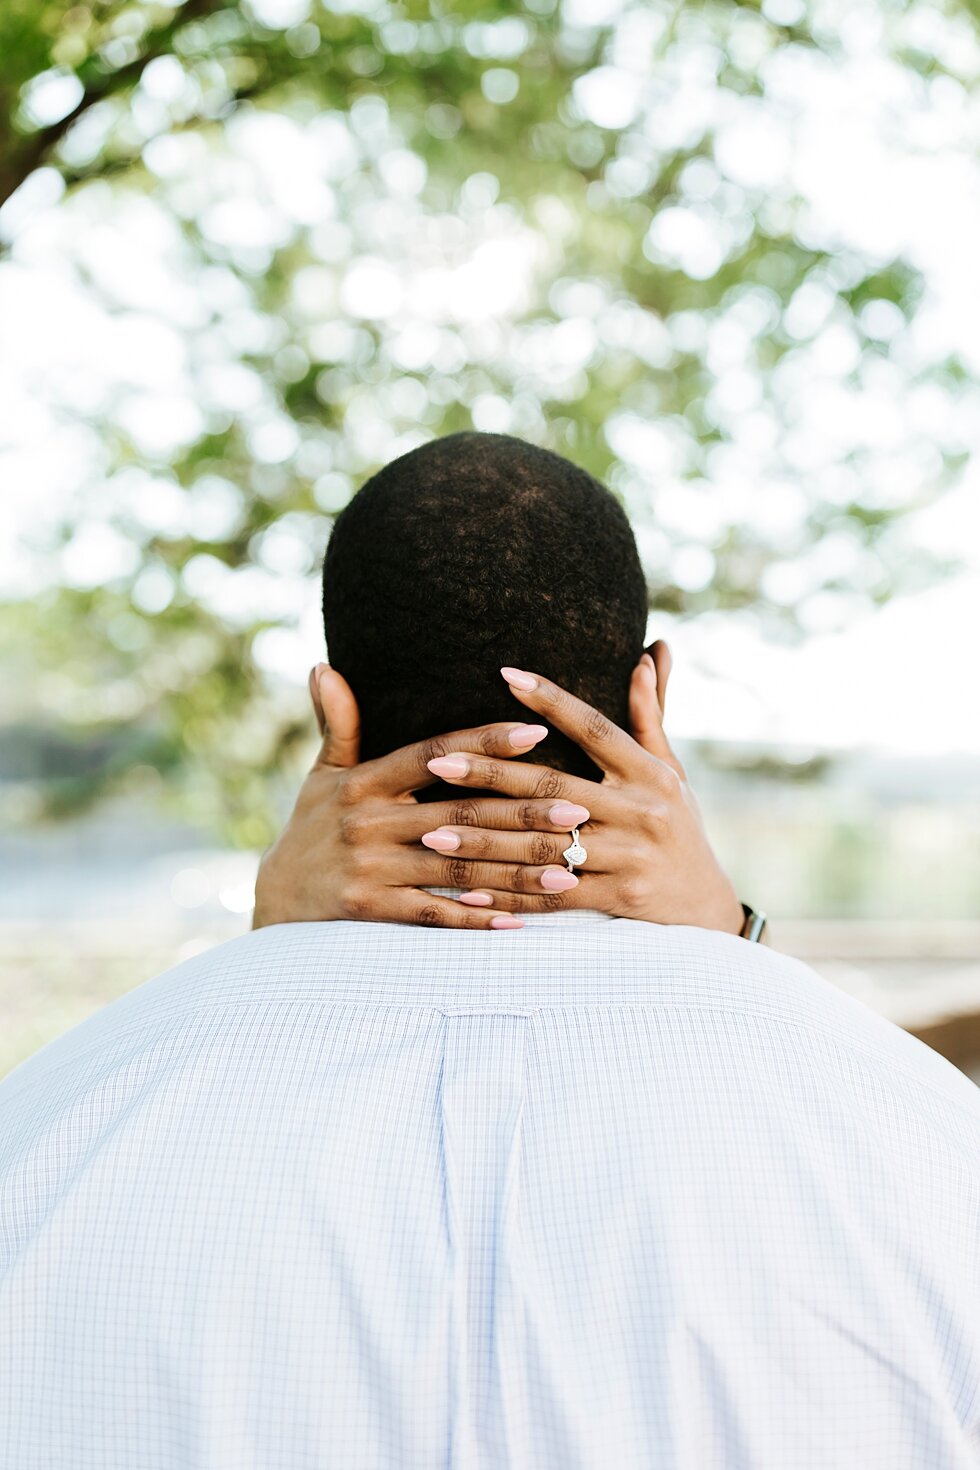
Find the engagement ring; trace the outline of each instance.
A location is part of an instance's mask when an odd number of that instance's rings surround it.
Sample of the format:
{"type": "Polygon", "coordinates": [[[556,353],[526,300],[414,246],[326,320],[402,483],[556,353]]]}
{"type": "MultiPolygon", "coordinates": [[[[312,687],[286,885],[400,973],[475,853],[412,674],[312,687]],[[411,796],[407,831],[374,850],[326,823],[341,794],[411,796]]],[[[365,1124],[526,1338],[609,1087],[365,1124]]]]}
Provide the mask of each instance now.
{"type": "Polygon", "coordinates": [[[563,851],[562,856],[566,859],[569,872],[574,871],[574,865],[581,865],[586,861],[588,854],[586,849],[581,845],[579,829],[575,828],[571,831],[572,841],[571,845],[563,851]]]}

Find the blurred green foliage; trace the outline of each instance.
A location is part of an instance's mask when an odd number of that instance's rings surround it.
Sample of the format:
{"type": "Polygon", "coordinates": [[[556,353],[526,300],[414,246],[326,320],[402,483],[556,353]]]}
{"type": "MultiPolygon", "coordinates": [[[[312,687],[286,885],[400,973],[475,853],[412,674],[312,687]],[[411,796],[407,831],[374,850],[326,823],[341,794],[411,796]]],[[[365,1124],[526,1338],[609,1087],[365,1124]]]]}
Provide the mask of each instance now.
{"type": "MultiPolygon", "coordinates": [[[[296,623],[297,606],[275,589],[313,576],[331,516],[379,461],[430,436],[469,426],[505,428],[570,455],[619,491],[637,523],[656,608],[672,614],[753,608],[790,637],[809,598],[844,622],[859,605],[926,582],[937,568],[898,534],[903,517],[941,493],[962,463],[962,447],[913,434],[900,452],[921,470],[891,489],[874,444],[846,434],[824,454],[802,419],[814,379],[809,351],[828,322],[854,346],[837,376],[856,395],[888,370],[901,391],[932,383],[956,394],[956,361],[889,362],[889,342],[914,319],[923,287],[912,260],[865,257],[820,228],[787,180],[726,162],[717,145],[721,120],[745,118],[780,137],[792,119],[765,79],[773,58],[841,57],[835,26],[815,6],[694,3],[563,8],[552,0],[424,5],[413,0],[266,3],[8,0],[1,10],[0,199],[23,200],[39,178],[87,237],[153,211],[182,291],[138,307],[182,338],[191,426],[154,442],[127,410],[126,379],[83,404],[55,403],[63,419],[84,419],[101,447],[51,539],[52,558],[96,521],[133,553],[94,586],[66,574],[5,611],[4,651],[40,691],[41,706],[83,742],[123,732],[100,769],[107,785],[159,774],[191,814],[247,846],[269,839],[268,773],[285,770],[308,732],[306,709],[291,706],[257,655],[263,636],[296,623]],[[746,425],[768,477],[757,502],[726,494],[727,480],[747,477],[746,425]],[[668,516],[657,485],[681,481],[708,529],[668,516]],[[773,591],[772,567],[798,567],[795,592],[773,591]],[[709,237],[699,256],[673,243],[688,230],[709,237]],[[899,309],[888,332],[869,308],[883,302],[899,309]],[[831,541],[841,554],[829,563],[812,554],[831,541]],[[296,183],[299,151],[315,188],[296,183]],[[805,292],[824,305],[808,319],[805,292]]],[[[882,51],[928,86],[952,71],[944,52],[905,35],[906,5],[882,3],[882,51]]],[[[66,257],[75,279],[112,319],[137,309],[100,261],[99,236],[90,251],[66,257]]],[[[7,229],[7,259],[30,259],[30,221],[7,229]]],[[[98,789],[89,779],[59,787],[65,808],[98,789]]],[[[918,6],[962,25],[970,6],[918,6]]]]}

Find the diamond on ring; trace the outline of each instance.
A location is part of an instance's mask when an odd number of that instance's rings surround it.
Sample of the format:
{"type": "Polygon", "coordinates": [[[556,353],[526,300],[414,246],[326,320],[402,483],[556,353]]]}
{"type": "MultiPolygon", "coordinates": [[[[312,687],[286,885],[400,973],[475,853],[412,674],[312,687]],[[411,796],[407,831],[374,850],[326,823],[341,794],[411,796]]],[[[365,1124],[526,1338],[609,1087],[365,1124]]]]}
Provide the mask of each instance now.
{"type": "Polygon", "coordinates": [[[575,827],[571,834],[573,839],[571,845],[563,851],[562,856],[566,859],[569,871],[574,871],[574,864],[582,865],[586,860],[588,855],[586,849],[581,845],[579,829],[575,827]]]}

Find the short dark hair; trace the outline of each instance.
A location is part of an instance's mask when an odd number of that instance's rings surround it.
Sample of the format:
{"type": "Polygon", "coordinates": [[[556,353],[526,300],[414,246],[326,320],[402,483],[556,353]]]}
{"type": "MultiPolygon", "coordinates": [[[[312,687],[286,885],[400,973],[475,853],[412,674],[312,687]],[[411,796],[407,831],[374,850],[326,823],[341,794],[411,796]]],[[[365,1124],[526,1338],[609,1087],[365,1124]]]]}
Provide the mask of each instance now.
{"type": "MultiPolygon", "coordinates": [[[[323,567],[323,618],[330,662],[350,683],[362,711],[362,759],[368,759],[429,736],[497,720],[536,720],[511,695],[498,670],[505,664],[535,671],[561,684],[622,725],[627,722],[630,675],[643,650],[648,601],[646,585],[629,520],[616,498],[592,476],[558,455],[506,435],[464,431],[428,442],[393,461],[369,480],[335,520],[323,567]]],[[[596,768],[578,747],[555,731],[526,758],[596,779],[596,768]]]]}

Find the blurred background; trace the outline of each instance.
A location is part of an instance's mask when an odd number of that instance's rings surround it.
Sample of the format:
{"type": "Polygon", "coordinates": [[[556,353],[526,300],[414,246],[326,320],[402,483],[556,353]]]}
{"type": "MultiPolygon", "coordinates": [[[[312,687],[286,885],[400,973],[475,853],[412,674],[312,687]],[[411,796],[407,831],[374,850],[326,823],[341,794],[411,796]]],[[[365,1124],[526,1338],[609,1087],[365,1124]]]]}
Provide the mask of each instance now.
{"type": "Polygon", "coordinates": [[[651,585],[650,635],[668,638],[675,657],[666,719],[740,893],[770,913],[775,942],[925,1037],[980,1080],[980,712],[974,647],[980,622],[980,289],[980,18],[968,0],[765,0],[759,5],[570,0],[422,5],[412,0],[185,0],[185,4],[7,0],[0,12],[0,480],[0,644],[7,674],[0,726],[0,1072],[108,999],[176,961],[248,928],[257,855],[271,839],[317,746],[305,688],[309,667],[323,656],[317,573],[333,516],[377,466],[432,436],[467,427],[512,433],[562,452],[607,482],[629,508],[651,585]]]}

